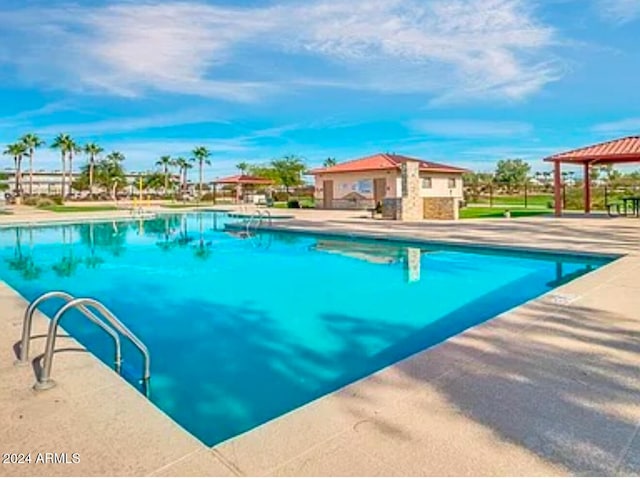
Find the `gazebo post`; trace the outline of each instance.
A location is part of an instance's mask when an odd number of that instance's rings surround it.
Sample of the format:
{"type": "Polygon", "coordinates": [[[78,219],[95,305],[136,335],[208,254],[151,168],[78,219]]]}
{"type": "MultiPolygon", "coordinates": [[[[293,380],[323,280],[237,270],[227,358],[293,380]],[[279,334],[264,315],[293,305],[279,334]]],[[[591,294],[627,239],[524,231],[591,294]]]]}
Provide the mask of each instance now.
{"type": "Polygon", "coordinates": [[[590,173],[590,163],[585,161],[584,166],[584,175],[583,173],[584,181],[584,213],[589,214],[591,210],[591,196],[590,173]]]}
{"type": "Polygon", "coordinates": [[[562,191],[561,168],[561,162],[556,160],[554,163],[554,197],[555,217],[562,217],[562,191]]]}

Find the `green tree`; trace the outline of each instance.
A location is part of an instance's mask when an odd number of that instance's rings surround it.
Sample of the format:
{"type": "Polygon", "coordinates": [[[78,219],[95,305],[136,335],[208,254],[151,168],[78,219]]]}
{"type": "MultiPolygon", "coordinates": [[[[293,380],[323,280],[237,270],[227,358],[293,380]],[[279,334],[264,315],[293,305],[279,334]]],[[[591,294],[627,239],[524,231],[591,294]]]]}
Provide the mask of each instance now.
{"type": "Polygon", "coordinates": [[[21,166],[23,157],[27,154],[27,147],[21,142],[11,144],[7,145],[4,154],[12,157],[14,162],[15,176],[15,192],[17,196],[22,196],[22,188],[21,184],[22,176],[21,166]]]}
{"type": "Polygon", "coordinates": [[[95,179],[98,184],[111,192],[112,199],[116,199],[116,193],[119,187],[126,185],[126,179],[124,170],[122,164],[126,158],[121,152],[115,151],[110,153],[102,160],[97,163],[95,167],[95,179]]]}
{"type": "Polygon", "coordinates": [[[22,136],[20,140],[26,147],[28,151],[29,161],[29,195],[33,195],[33,165],[35,150],[45,145],[44,141],[34,133],[29,133],[22,136]]]}
{"type": "Polygon", "coordinates": [[[168,155],[165,155],[160,157],[160,159],[156,162],[156,166],[161,167],[164,177],[164,193],[166,196],[169,186],[169,182],[170,168],[175,165],[172,157],[168,155]]]}
{"type": "Polygon", "coordinates": [[[193,161],[198,164],[199,172],[199,182],[198,197],[199,201],[202,197],[203,185],[203,168],[204,164],[211,165],[211,161],[209,160],[211,153],[206,147],[202,146],[197,146],[192,152],[193,157],[193,161]]]}
{"type": "Polygon", "coordinates": [[[62,166],[61,173],[61,201],[63,204],[66,197],[66,163],[67,155],[71,148],[74,143],[70,136],[64,133],[61,133],[56,137],[50,147],[53,149],[59,150],[61,155],[61,162],[62,166]]]}
{"type": "Polygon", "coordinates": [[[143,176],[143,180],[142,182],[144,190],[154,190],[156,191],[160,189],[165,188],[165,184],[166,176],[163,172],[148,172],[143,176]]]}
{"type": "Polygon", "coordinates": [[[93,198],[94,175],[95,166],[98,156],[105,150],[97,144],[92,142],[90,142],[84,146],[84,151],[88,156],[88,185],[90,198],[93,198]]]}
{"type": "Polygon", "coordinates": [[[236,165],[236,169],[237,169],[240,171],[241,175],[245,175],[250,167],[248,163],[243,161],[244,162],[241,162],[236,165]]]}
{"type": "Polygon", "coordinates": [[[302,184],[302,173],[306,170],[306,166],[300,157],[293,155],[289,155],[278,159],[276,159],[271,162],[271,166],[274,171],[277,183],[285,187],[288,194],[291,186],[297,186],[302,184]]]}
{"type": "Polygon", "coordinates": [[[253,165],[249,164],[247,170],[248,174],[252,176],[269,179],[275,182],[279,181],[278,180],[278,175],[274,168],[269,165],[259,165],[255,164],[253,165]]]}
{"type": "Polygon", "coordinates": [[[494,177],[495,181],[499,183],[506,184],[509,190],[518,185],[525,183],[531,168],[530,165],[521,159],[506,159],[498,161],[494,177]]]}
{"type": "Polygon", "coordinates": [[[336,159],[332,157],[328,157],[330,158],[325,159],[323,163],[323,166],[326,168],[331,167],[336,165],[337,163],[336,159]]]}

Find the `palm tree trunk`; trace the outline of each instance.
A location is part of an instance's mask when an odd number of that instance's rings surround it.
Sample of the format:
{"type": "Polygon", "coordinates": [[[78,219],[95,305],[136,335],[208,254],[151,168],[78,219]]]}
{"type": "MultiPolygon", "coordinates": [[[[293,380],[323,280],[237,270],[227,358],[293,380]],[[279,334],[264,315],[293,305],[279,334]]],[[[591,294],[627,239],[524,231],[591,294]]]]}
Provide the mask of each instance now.
{"type": "Polygon", "coordinates": [[[168,184],[169,176],[168,167],[166,164],[164,167],[164,174],[165,178],[164,187],[164,194],[167,195],[168,189],[168,184]]]}
{"type": "Polygon", "coordinates": [[[34,150],[32,147],[29,152],[29,195],[32,196],[33,194],[33,164],[34,150]]]}
{"type": "Polygon", "coordinates": [[[92,201],[93,197],[93,193],[94,171],[94,164],[95,160],[92,153],[90,158],[89,167],[89,197],[92,201]]]}
{"type": "Polygon", "coordinates": [[[15,179],[14,192],[17,197],[19,190],[19,177],[20,175],[18,163],[18,156],[14,156],[14,161],[15,179]]]}
{"type": "Polygon", "coordinates": [[[73,187],[72,188],[73,178],[73,151],[72,149],[69,153],[69,193],[72,193],[73,187]]]}
{"type": "Polygon", "coordinates": [[[21,167],[22,157],[21,155],[17,157],[17,163],[16,178],[17,184],[16,182],[18,193],[19,191],[19,196],[22,197],[22,169],[21,167]]]}
{"type": "Polygon", "coordinates": [[[61,152],[62,169],[61,182],[61,203],[64,203],[65,196],[66,170],[66,152],[62,151],[61,152]]]}
{"type": "Polygon", "coordinates": [[[201,160],[199,163],[199,193],[198,200],[201,200],[202,196],[203,184],[203,163],[201,160]]]}

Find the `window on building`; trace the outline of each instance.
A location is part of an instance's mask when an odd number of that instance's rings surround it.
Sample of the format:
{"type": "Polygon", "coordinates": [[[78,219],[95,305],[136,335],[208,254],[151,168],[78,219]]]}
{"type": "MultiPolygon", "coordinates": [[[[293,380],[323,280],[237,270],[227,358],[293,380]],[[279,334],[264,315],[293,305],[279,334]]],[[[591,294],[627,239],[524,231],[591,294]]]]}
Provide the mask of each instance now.
{"type": "Polygon", "coordinates": [[[422,180],[422,188],[427,189],[433,188],[432,187],[432,178],[430,177],[423,177],[422,180]]]}
{"type": "Polygon", "coordinates": [[[448,188],[453,189],[451,188],[456,188],[456,178],[450,177],[452,178],[448,178],[448,188]]]}

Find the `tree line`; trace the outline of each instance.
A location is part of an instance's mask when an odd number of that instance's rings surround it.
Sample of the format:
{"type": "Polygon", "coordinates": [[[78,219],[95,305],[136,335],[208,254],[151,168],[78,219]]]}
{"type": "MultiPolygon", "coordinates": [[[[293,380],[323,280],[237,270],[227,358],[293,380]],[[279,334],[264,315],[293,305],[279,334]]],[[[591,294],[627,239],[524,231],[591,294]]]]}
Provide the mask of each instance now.
{"type": "MultiPolygon", "coordinates": [[[[538,171],[531,173],[531,165],[522,159],[505,159],[497,162],[495,170],[491,173],[477,172],[471,172],[464,175],[465,185],[479,185],[498,184],[510,187],[518,187],[535,180],[538,184],[549,187],[553,184],[553,171],[538,171]]],[[[640,184],[640,170],[626,173],[615,169],[610,163],[591,166],[589,177],[592,182],[600,182],[612,187],[621,187],[633,184],[640,184]]],[[[583,181],[575,179],[575,171],[562,171],[562,182],[580,183],[583,181]]]]}
{"type": "MultiPolygon", "coordinates": [[[[67,133],[61,133],[51,140],[49,147],[59,152],[61,168],[60,190],[62,202],[66,199],[71,189],[82,191],[88,190],[90,198],[94,197],[96,186],[105,189],[114,199],[118,189],[126,185],[126,174],[123,164],[126,158],[122,152],[114,151],[105,154],[105,149],[95,142],[79,143],[67,133]],[[81,168],[80,172],[72,183],[74,162],[81,154],[87,161],[81,168]]],[[[163,189],[165,193],[178,187],[182,191],[186,190],[188,183],[188,171],[197,166],[199,174],[197,194],[201,197],[204,189],[203,169],[205,165],[211,165],[211,152],[206,146],[197,146],[191,151],[189,156],[180,156],[162,155],[155,163],[155,171],[147,172],[142,178],[143,189],[163,189]]],[[[13,143],[7,145],[3,153],[12,159],[15,173],[14,193],[16,196],[33,195],[35,157],[38,150],[46,146],[47,142],[35,133],[27,133],[13,143]],[[27,191],[23,189],[25,159],[28,160],[27,171],[27,191]]],[[[242,174],[260,177],[272,180],[274,184],[284,187],[288,193],[290,188],[304,184],[303,177],[307,167],[303,158],[296,155],[287,155],[265,164],[241,162],[235,166],[242,174]]],[[[329,158],[324,161],[324,166],[336,165],[335,159],[329,158]]]]}

